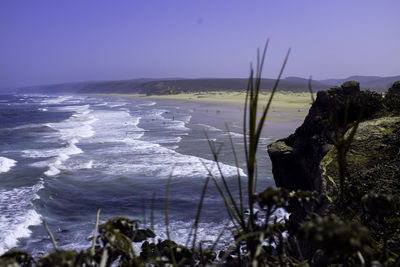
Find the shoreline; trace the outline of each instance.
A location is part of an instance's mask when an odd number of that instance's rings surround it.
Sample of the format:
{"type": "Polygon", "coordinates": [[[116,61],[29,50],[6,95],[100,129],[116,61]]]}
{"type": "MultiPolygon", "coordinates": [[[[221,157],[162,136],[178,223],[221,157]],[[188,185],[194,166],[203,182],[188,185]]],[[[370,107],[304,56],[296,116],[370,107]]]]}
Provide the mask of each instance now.
{"type": "MultiPolygon", "coordinates": [[[[172,119],[175,113],[179,113],[179,109],[184,109],[191,110],[191,122],[197,124],[202,124],[212,126],[225,132],[227,125],[232,133],[243,134],[243,126],[244,102],[245,94],[236,92],[219,92],[215,93],[197,93],[170,95],[156,95],[148,96],[141,94],[92,94],[104,97],[112,97],[145,101],[154,101],[159,105],[173,111],[167,115],[172,119]]],[[[272,138],[271,141],[285,137],[293,132],[302,124],[311,104],[311,98],[309,93],[276,92],[266,120],[266,124],[262,133],[263,137],[272,138]]],[[[261,116],[262,108],[262,103],[267,103],[267,94],[264,93],[260,99],[259,116],[261,116]]]]}
{"type": "MultiPolygon", "coordinates": [[[[148,96],[143,94],[94,94],[96,95],[136,99],[141,100],[149,100],[160,101],[164,103],[176,104],[176,103],[193,105],[194,106],[205,106],[218,113],[222,112],[222,109],[239,109],[242,117],[243,115],[245,93],[239,92],[207,92],[205,93],[184,93],[169,95],[152,95],[148,96]]],[[[311,100],[310,93],[276,92],[272,101],[270,109],[266,121],[286,122],[296,122],[305,118],[311,105],[311,100]]],[[[260,114],[268,101],[270,93],[261,93],[259,101],[259,111],[260,114]]]]}

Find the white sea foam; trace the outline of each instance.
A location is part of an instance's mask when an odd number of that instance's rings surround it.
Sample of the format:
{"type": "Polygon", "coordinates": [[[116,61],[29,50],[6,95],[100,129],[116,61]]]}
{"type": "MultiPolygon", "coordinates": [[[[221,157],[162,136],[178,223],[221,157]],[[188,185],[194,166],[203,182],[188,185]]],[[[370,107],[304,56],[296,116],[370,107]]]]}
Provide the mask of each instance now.
{"type": "Polygon", "coordinates": [[[82,153],[82,150],[75,145],[78,141],[77,139],[73,139],[63,147],[59,148],[49,149],[39,149],[23,150],[22,153],[24,157],[31,158],[44,158],[55,157],[60,155],[64,155],[66,156],[78,154],[82,153]]]}
{"type": "Polygon", "coordinates": [[[138,104],[137,107],[145,107],[152,106],[156,105],[156,102],[148,102],[146,103],[138,104]]]}
{"type": "Polygon", "coordinates": [[[80,119],[73,120],[74,118],[68,121],[64,121],[63,123],[51,124],[49,124],[49,127],[58,130],[63,140],[69,140],[75,138],[86,138],[90,137],[94,135],[94,132],[92,127],[91,124],[97,120],[96,118],[92,117],[88,117],[87,120],[78,120],[80,119]]]}
{"type": "Polygon", "coordinates": [[[38,198],[37,192],[43,188],[43,183],[41,180],[39,183],[33,186],[16,188],[9,190],[0,189],[0,255],[17,245],[19,238],[29,237],[31,233],[28,226],[37,225],[41,223],[40,215],[32,208],[32,201],[38,198]]]}
{"type": "Polygon", "coordinates": [[[103,102],[105,103],[94,104],[94,106],[106,106],[110,103],[107,102],[103,102]]]}
{"type": "Polygon", "coordinates": [[[44,168],[48,166],[49,164],[49,162],[47,161],[40,161],[30,164],[30,166],[38,168],[44,168]]]}
{"type": "Polygon", "coordinates": [[[167,129],[183,131],[186,131],[191,130],[184,125],[187,124],[183,121],[175,120],[171,120],[166,127],[167,129]]]}
{"type": "MultiPolygon", "coordinates": [[[[243,138],[244,136],[243,134],[234,132],[230,132],[231,137],[243,138]]],[[[260,137],[260,140],[263,144],[263,142],[266,143],[267,143],[272,140],[271,137],[260,137]]],[[[227,136],[228,134],[228,133],[227,131],[226,133],[223,134],[227,136]]],[[[248,135],[247,136],[248,138],[248,135]]]]}
{"type": "MultiPolygon", "coordinates": [[[[27,124],[10,128],[3,128],[3,130],[11,130],[9,131],[18,130],[22,130],[32,128],[40,128],[44,127],[45,128],[49,128],[46,130],[49,130],[51,128],[49,124],[45,123],[46,124],[27,124]]],[[[52,130],[56,131],[55,129],[52,130]]]]}
{"type": "MultiPolygon", "coordinates": [[[[74,106],[65,106],[57,108],[63,111],[69,111],[74,112],[71,117],[63,121],[55,123],[49,123],[44,126],[54,129],[54,134],[65,144],[63,147],[48,149],[34,149],[22,151],[23,155],[30,158],[44,158],[53,157],[45,161],[49,169],[44,174],[48,176],[54,176],[60,173],[61,170],[66,169],[64,163],[73,155],[84,153],[77,145],[81,139],[92,137],[95,133],[93,129],[92,124],[98,120],[98,118],[91,114],[92,112],[89,105],[76,105],[74,106]]],[[[41,167],[45,163],[43,162],[32,163],[32,166],[41,167]]]]}
{"type": "Polygon", "coordinates": [[[124,106],[128,104],[129,103],[113,103],[115,104],[109,103],[108,106],[112,108],[117,107],[124,106]]]}
{"type": "MultiPolygon", "coordinates": [[[[154,143],[138,140],[132,140],[129,146],[117,146],[107,149],[103,154],[103,161],[97,166],[102,168],[105,172],[113,174],[117,173],[134,174],[142,175],[143,174],[156,177],[167,177],[173,171],[174,177],[190,178],[197,177],[203,177],[207,176],[209,171],[218,178],[220,174],[217,167],[213,161],[190,155],[181,154],[173,150],[154,143]],[[121,158],[113,156],[117,154],[135,154],[139,156],[123,157],[121,158]]],[[[237,168],[227,164],[219,163],[224,176],[233,176],[237,174],[237,168]]],[[[245,176],[244,170],[239,169],[241,175],[245,176]]]]}
{"type": "Polygon", "coordinates": [[[55,98],[54,97],[48,98],[41,101],[41,104],[46,105],[52,105],[59,104],[72,98],[72,96],[59,96],[55,98]]]}
{"type": "Polygon", "coordinates": [[[72,106],[68,106],[58,107],[58,110],[65,111],[75,112],[76,113],[72,116],[82,115],[85,115],[91,112],[92,110],[88,108],[91,106],[87,105],[74,105],[72,106]]]}
{"type": "Polygon", "coordinates": [[[218,132],[223,131],[219,129],[209,125],[203,124],[195,124],[200,126],[204,128],[205,128],[205,130],[209,131],[213,131],[218,132]]]}
{"type": "Polygon", "coordinates": [[[150,110],[148,116],[151,117],[156,117],[158,119],[165,119],[165,118],[161,116],[163,114],[169,111],[166,110],[154,109],[152,110],[150,110]]]}
{"type": "Polygon", "coordinates": [[[4,157],[0,157],[0,173],[5,173],[9,171],[12,167],[16,165],[17,161],[4,157]]]}
{"type": "Polygon", "coordinates": [[[233,137],[238,137],[243,138],[243,134],[232,132],[230,132],[230,135],[233,137]]]}
{"type": "MultiPolygon", "coordinates": [[[[173,130],[165,135],[149,136],[145,139],[139,139],[137,135],[139,132],[142,136],[145,131],[137,126],[140,121],[140,117],[133,117],[128,111],[96,111],[95,115],[102,119],[92,125],[96,130],[96,135],[86,141],[100,143],[122,143],[99,149],[98,153],[102,155],[101,161],[96,162],[96,168],[100,168],[105,172],[113,174],[118,173],[125,173],[163,177],[169,174],[174,166],[174,175],[176,176],[189,178],[194,177],[205,177],[208,173],[208,168],[215,176],[219,177],[219,172],[213,161],[194,156],[181,154],[170,148],[162,146],[164,144],[171,144],[178,143],[183,139],[176,134],[180,131],[179,135],[186,134],[188,129],[184,124],[192,119],[190,115],[182,117],[183,120],[174,120],[161,116],[167,112],[167,110],[157,109],[147,110],[145,116],[146,119],[166,121],[161,125],[159,131],[163,129],[173,130]],[[186,131],[183,134],[180,130],[186,131]]],[[[236,167],[221,163],[221,168],[225,176],[232,176],[237,174],[236,167]]],[[[242,169],[240,174],[245,175],[242,169]]]]}
{"type": "Polygon", "coordinates": [[[172,130],[185,131],[191,130],[190,129],[186,127],[186,124],[190,122],[192,116],[190,115],[183,116],[179,119],[174,117],[172,118],[166,118],[162,115],[170,112],[166,110],[155,109],[150,111],[148,115],[149,117],[154,119],[159,120],[166,122],[165,128],[172,130]]]}
{"type": "Polygon", "coordinates": [[[189,123],[192,117],[191,115],[186,115],[188,116],[184,116],[182,120],[185,122],[183,123],[187,123],[185,124],[189,123]]]}
{"type": "Polygon", "coordinates": [[[159,139],[156,141],[160,144],[163,144],[178,143],[182,140],[182,137],[178,137],[180,136],[176,137],[172,137],[159,139]]]}
{"type": "Polygon", "coordinates": [[[168,122],[166,126],[167,129],[182,131],[186,131],[191,130],[185,126],[187,125],[190,121],[192,116],[190,115],[185,116],[179,119],[175,118],[172,119],[168,118],[164,118],[160,113],[160,117],[167,122],[168,122]]]}
{"type": "Polygon", "coordinates": [[[122,110],[115,111],[105,110],[99,110],[94,113],[94,115],[101,119],[92,125],[96,133],[96,135],[91,138],[87,141],[91,143],[98,143],[117,142],[130,143],[133,141],[142,137],[144,133],[143,129],[137,126],[139,123],[141,118],[140,116],[136,117],[132,116],[128,111],[122,110]]]}
{"type": "Polygon", "coordinates": [[[53,176],[59,174],[61,169],[66,169],[63,167],[63,163],[70,158],[71,155],[79,154],[83,152],[80,148],[75,145],[78,141],[77,139],[72,139],[65,147],[61,148],[45,150],[26,150],[22,151],[23,155],[30,158],[47,158],[52,157],[45,161],[36,162],[30,165],[36,167],[48,167],[48,169],[44,174],[48,176],[53,176]]]}
{"type": "Polygon", "coordinates": [[[55,158],[51,159],[48,165],[48,169],[45,173],[45,175],[50,176],[54,176],[60,173],[60,170],[63,169],[63,163],[70,158],[71,155],[79,154],[83,152],[82,150],[75,145],[78,141],[77,139],[72,139],[67,147],[63,150],[59,151],[58,155],[55,158]]]}
{"type": "Polygon", "coordinates": [[[93,160],[88,161],[90,162],[84,163],[84,164],[81,169],[91,169],[93,166],[93,160]]]}

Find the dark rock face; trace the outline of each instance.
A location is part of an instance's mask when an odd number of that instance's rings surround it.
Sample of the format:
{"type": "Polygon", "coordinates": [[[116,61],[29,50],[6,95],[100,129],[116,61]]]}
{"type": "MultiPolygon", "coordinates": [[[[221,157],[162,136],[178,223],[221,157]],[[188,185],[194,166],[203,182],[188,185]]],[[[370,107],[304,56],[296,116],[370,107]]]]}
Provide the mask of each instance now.
{"type": "Polygon", "coordinates": [[[317,97],[303,123],[295,132],[288,137],[277,141],[268,146],[268,152],[272,162],[274,179],[277,186],[286,188],[289,190],[312,190],[322,192],[322,187],[320,164],[321,160],[333,146],[334,134],[332,126],[332,121],[336,123],[340,129],[346,128],[347,125],[360,118],[364,120],[373,117],[383,109],[382,96],[376,93],[367,91],[360,91],[359,83],[355,81],[349,81],[344,83],[341,87],[334,87],[327,91],[321,91],[317,93],[317,97]],[[345,119],[346,109],[347,111],[347,122],[345,119]]]}
{"type": "Polygon", "coordinates": [[[389,94],[400,94],[400,81],[396,81],[388,91],[389,94]]]}
{"type": "Polygon", "coordinates": [[[400,81],[396,81],[388,91],[386,95],[385,94],[384,103],[385,105],[388,110],[397,114],[400,114],[400,81]]]}
{"type": "Polygon", "coordinates": [[[344,94],[349,95],[351,95],[356,94],[360,92],[360,86],[359,82],[355,81],[348,81],[344,83],[343,83],[341,87],[343,90],[344,94]]]}

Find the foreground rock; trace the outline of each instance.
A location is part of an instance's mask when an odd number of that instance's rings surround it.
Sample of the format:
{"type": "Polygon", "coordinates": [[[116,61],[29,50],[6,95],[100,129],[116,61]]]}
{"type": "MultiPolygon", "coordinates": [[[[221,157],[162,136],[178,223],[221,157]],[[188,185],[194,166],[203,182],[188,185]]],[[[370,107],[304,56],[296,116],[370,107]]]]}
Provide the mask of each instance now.
{"type": "MultiPolygon", "coordinates": [[[[318,92],[317,97],[303,123],[295,132],[288,137],[277,141],[268,146],[268,152],[272,162],[274,178],[277,186],[286,188],[290,190],[309,190],[323,192],[323,185],[321,177],[321,169],[320,164],[325,155],[333,148],[334,140],[334,127],[331,126],[335,124],[339,130],[346,130],[355,121],[359,119],[363,121],[380,117],[387,113],[385,102],[397,93],[391,93],[391,96],[384,100],[381,95],[374,92],[366,91],[360,91],[359,83],[354,81],[345,82],[341,87],[335,87],[327,91],[322,91],[318,92]]],[[[394,87],[396,88],[399,83],[395,83],[394,87]]]]}
{"type": "Polygon", "coordinates": [[[387,249],[394,253],[400,253],[400,231],[398,227],[400,214],[400,81],[393,84],[384,97],[376,93],[360,90],[357,82],[346,82],[340,87],[333,88],[326,92],[318,92],[316,100],[313,104],[303,124],[292,134],[286,138],[276,141],[268,146],[268,152],[272,161],[274,178],[277,186],[292,190],[306,190],[317,191],[321,197],[313,203],[319,204],[318,208],[314,205],[307,206],[305,210],[294,206],[291,211],[290,222],[293,226],[293,234],[300,244],[303,255],[312,255],[315,251],[315,243],[301,236],[298,230],[310,214],[315,213],[322,215],[335,214],[351,222],[358,222],[367,227],[372,239],[380,248],[387,249]],[[352,127],[356,125],[360,122],[345,157],[346,164],[343,187],[344,191],[340,194],[340,180],[337,149],[334,145],[337,141],[336,130],[341,138],[348,138],[352,127]]]}

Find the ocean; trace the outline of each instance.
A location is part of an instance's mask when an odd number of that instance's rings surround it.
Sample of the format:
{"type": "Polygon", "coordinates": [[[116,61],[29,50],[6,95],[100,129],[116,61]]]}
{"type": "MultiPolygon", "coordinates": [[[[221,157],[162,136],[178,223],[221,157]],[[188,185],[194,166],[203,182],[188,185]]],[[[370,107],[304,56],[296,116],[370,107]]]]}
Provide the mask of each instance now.
{"type": "MultiPolygon", "coordinates": [[[[238,198],[237,171],[245,178],[244,149],[240,121],[228,122],[232,130],[231,136],[239,157],[240,167],[236,168],[227,130],[222,123],[216,123],[212,118],[224,115],[219,112],[208,112],[203,114],[193,106],[154,101],[101,96],[67,95],[2,95],[0,102],[0,254],[12,248],[23,249],[37,256],[52,250],[52,246],[41,220],[46,220],[61,249],[83,249],[90,246],[95,223],[97,208],[101,208],[100,224],[113,216],[124,216],[140,221],[142,227],[151,227],[150,214],[154,212],[154,227],[158,238],[166,238],[165,221],[165,203],[168,178],[172,176],[171,192],[169,202],[169,216],[171,237],[176,243],[185,244],[194,222],[202,188],[208,174],[207,167],[220,181],[220,176],[212,157],[206,136],[217,147],[221,146],[220,153],[222,171],[232,188],[233,194],[238,198]]],[[[212,244],[221,231],[229,224],[229,218],[222,200],[214,184],[210,180],[200,219],[198,239],[204,241],[203,245],[212,244]]],[[[287,135],[287,129],[273,135],[264,134],[261,140],[258,161],[258,186],[260,190],[268,186],[274,186],[270,164],[265,147],[277,138],[287,135]]],[[[228,229],[219,242],[219,246],[226,246],[232,239],[228,229]]]]}

